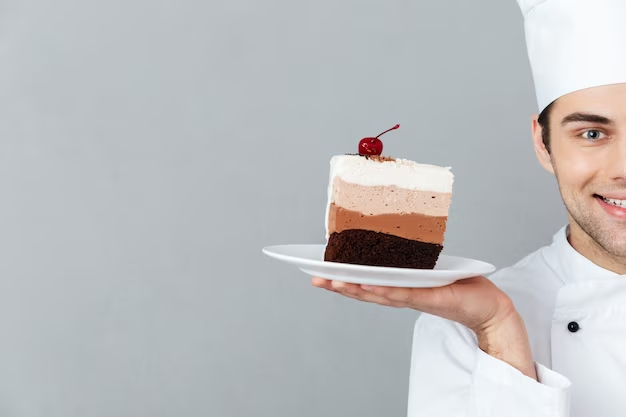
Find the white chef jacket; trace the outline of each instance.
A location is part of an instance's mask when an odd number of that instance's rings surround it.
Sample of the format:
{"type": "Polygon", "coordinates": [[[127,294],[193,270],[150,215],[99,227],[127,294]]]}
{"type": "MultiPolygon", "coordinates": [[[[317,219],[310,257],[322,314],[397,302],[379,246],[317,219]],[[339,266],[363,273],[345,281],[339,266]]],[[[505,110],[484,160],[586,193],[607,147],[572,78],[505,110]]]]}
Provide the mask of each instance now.
{"type": "Polygon", "coordinates": [[[544,247],[529,255],[513,266],[497,272],[489,278],[511,297],[527,328],[539,381],[527,377],[508,364],[488,355],[479,349],[475,333],[457,323],[425,314],[421,315],[415,325],[409,387],[408,417],[436,416],[457,417],[482,417],[491,416],[514,417],[626,417],[626,278],[595,265],[572,248],[567,239],[568,227],[563,227],[554,237],[552,244],[544,247]]]}

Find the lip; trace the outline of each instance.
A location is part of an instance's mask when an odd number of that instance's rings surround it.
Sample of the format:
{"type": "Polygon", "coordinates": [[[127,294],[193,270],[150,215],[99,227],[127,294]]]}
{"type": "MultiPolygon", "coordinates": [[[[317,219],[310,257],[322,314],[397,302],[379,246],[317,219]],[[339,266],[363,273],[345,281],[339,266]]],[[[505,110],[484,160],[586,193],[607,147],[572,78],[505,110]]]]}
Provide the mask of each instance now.
{"type": "MultiPolygon", "coordinates": [[[[615,218],[622,220],[626,220],[626,207],[620,207],[612,205],[606,202],[598,195],[596,195],[595,198],[603,209],[610,215],[615,218]]],[[[626,198],[619,198],[604,196],[605,198],[620,199],[626,199],[626,198]]]]}
{"type": "Polygon", "coordinates": [[[623,193],[608,193],[604,194],[596,193],[597,196],[601,196],[608,199],[622,200],[626,200],[626,193],[622,192],[623,193]]]}

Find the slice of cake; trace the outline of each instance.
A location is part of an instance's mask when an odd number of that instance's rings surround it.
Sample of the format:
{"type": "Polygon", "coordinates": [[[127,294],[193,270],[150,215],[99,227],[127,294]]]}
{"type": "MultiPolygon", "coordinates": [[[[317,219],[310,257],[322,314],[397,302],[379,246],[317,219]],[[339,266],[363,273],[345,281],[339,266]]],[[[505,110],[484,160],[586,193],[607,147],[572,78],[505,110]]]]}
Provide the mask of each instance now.
{"type": "Polygon", "coordinates": [[[326,261],[375,266],[428,269],[434,268],[443,246],[454,177],[449,168],[420,164],[409,160],[397,159],[375,155],[338,155],[331,158],[331,164],[326,215],[326,231],[327,243],[324,257],[326,261]]]}

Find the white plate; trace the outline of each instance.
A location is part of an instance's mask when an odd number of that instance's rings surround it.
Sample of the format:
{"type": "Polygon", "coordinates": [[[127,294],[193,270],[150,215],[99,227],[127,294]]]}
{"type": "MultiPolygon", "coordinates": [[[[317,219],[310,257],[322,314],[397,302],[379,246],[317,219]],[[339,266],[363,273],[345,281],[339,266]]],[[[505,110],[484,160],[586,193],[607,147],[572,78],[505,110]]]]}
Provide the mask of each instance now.
{"type": "Polygon", "coordinates": [[[301,244],[299,245],[284,245],[265,247],[262,252],[270,257],[286,263],[295,265],[302,271],[313,276],[350,283],[394,287],[421,288],[438,287],[448,285],[459,280],[489,274],[496,269],[492,264],[476,260],[441,254],[435,268],[431,270],[423,269],[396,268],[367,266],[323,261],[325,245],[321,244],[301,244]]]}

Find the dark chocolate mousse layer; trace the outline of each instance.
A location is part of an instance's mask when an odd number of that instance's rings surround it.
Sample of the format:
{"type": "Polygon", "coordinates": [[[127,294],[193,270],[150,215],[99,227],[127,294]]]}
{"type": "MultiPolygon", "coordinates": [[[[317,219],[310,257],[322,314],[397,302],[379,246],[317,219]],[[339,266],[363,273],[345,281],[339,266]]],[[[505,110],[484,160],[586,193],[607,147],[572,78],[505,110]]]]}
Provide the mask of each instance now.
{"type": "Polygon", "coordinates": [[[377,232],[356,229],[358,230],[346,230],[339,233],[332,233],[329,238],[324,257],[325,261],[373,266],[423,269],[433,269],[443,248],[442,245],[426,243],[377,232]]]}

